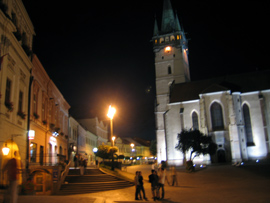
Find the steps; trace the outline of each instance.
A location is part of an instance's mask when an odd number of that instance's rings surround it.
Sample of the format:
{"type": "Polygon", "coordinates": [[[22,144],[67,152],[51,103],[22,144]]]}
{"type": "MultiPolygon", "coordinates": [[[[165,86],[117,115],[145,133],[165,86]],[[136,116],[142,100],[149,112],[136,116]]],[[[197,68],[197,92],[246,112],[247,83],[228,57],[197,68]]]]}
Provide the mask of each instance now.
{"type": "Polygon", "coordinates": [[[98,169],[87,169],[85,175],[81,176],[80,173],[79,169],[70,169],[65,181],[68,184],[63,184],[61,187],[60,192],[59,190],[58,195],[68,195],[81,194],[98,192],[112,190],[120,189],[128,187],[134,186],[134,184],[128,181],[120,179],[120,178],[105,174],[98,169]]]}

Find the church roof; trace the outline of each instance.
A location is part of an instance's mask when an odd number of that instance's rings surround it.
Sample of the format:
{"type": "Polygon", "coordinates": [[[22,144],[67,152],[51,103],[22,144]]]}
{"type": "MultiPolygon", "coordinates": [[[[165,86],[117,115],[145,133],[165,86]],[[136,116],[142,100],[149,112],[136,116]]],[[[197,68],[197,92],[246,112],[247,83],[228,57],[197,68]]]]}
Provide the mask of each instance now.
{"type": "Polygon", "coordinates": [[[222,77],[213,78],[205,80],[176,84],[171,88],[170,103],[181,102],[199,99],[200,94],[216,92],[229,90],[232,92],[239,92],[243,93],[263,90],[270,89],[270,70],[266,70],[264,71],[260,71],[241,74],[233,75],[229,75],[222,77]]]}

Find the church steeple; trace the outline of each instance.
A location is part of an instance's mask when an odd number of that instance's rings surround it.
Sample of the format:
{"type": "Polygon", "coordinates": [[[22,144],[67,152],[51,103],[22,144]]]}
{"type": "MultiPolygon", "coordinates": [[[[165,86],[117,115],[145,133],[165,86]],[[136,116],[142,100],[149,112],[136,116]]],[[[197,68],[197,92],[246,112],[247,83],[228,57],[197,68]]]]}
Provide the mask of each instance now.
{"type": "Polygon", "coordinates": [[[158,36],[159,35],[159,31],[157,21],[155,16],[155,20],[154,29],[153,36],[158,36]]]}
{"type": "Polygon", "coordinates": [[[175,19],[172,7],[170,1],[171,0],[164,0],[163,7],[163,12],[162,19],[161,30],[162,34],[165,34],[173,32],[175,29],[175,19]]]}

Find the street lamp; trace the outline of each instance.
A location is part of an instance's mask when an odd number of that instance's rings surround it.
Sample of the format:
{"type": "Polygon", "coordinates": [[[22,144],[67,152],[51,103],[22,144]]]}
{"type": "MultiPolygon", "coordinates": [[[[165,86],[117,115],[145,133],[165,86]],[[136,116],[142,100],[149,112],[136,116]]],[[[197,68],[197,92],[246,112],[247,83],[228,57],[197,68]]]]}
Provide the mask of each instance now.
{"type": "MultiPolygon", "coordinates": [[[[107,115],[110,119],[110,135],[112,140],[114,141],[115,137],[113,140],[113,118],[116,111],[116,109],[110,105],[109,108],[108,114],[107,115]]],[[[114,170],[114,152],[112,155],[112,168],[110,169],[114,170]]],[[[113,147],[113,142],[111,144],[113,147]]]]}
{"type": "Polygon", "coordinates": [[[93,147],[93,151],[95,155],[95,163],[97,169],[97,164],[98,166],[96,158],[96,154],[98,150],[99,149],[95,147],[94,149],[93,147]]]}
{"type": "Polygon", "coordinates": [[[3,155],[6,155],[4,156],[8,155],[8,154],[10,150],[7,146],[7,143],[5,143],[5,147],[2,148],[3,155]]]}
{"type": "Polygon", "coordinates": [[[112,143],[113,145],[111,146],[114,146],[114,142],[116,137],[114,135],[112,138],[112,143]]]}
{"type": "MultiPolygon", "coordinates": [[[[109,108],[108,114],[107,115],[110,119],[110,134],[112,140],[113,138],[113,118],[116,111],[116,109],[110,105],[109,108]]],[[[112,143],[111,145],[113,146],[112,143]]]]}

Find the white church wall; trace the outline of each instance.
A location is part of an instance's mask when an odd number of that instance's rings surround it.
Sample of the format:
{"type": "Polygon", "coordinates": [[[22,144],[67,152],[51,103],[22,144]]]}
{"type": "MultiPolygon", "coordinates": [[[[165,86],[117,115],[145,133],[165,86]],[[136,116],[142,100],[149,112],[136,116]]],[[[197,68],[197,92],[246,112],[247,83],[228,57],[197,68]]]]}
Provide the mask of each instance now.
{"type": "Polygon", "coordinates": [[[219,103],[221,105],[223,114],[224,130],[228,130],[228,115],[226,92],[219,92],[215,93],[211,93],[205,94],[203,95],[205,100],[206,112],[207,125],[210,132],[211,130],[212,132],[212,126],[211,113],[210,109],[212,104],[215,102],[219,103]]]}
{"type": "Polygon", "coordinates": [[[252,93],[242,94],[242,107],[245,103],[249,106],[251,121],[252,129],[253,139],[255,146],[249,146],[247,147],[249,160],[250,159],[254,158],[254,159],[262,157],[266,157],[267,153],[265,141],[265,136],[263,126],[263,122],[262,118],[260,102],[258,94],[258,92],[256,92],[252,93]]]}

